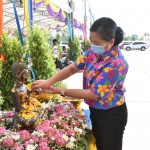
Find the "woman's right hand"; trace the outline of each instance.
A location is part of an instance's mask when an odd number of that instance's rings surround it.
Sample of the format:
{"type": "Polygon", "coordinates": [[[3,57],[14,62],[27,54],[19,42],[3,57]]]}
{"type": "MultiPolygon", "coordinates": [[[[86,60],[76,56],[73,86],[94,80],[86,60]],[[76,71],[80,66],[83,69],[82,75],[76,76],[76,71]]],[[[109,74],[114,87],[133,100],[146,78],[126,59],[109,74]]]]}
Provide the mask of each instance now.
{"type": "Polygon", "coordinates": [[[34,89],[38,89],[39,88],[43,89],[47,89],[52,86],[49,81],[48,79],[46,80],[37,80],[32,83],[31,88],[34,89]]]}

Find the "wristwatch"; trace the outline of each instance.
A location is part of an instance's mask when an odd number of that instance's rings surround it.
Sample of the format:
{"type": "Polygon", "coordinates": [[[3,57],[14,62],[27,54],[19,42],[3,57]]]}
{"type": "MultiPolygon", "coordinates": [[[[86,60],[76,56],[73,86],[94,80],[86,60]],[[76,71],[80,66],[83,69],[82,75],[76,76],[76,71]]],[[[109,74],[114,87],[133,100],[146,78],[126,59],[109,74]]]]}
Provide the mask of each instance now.
{"type": "Polygon", "coordinates": [[[65,93],[64,95],[65,89],[61,89],[60,95],[64,97],[65,97],[65,93]]]}

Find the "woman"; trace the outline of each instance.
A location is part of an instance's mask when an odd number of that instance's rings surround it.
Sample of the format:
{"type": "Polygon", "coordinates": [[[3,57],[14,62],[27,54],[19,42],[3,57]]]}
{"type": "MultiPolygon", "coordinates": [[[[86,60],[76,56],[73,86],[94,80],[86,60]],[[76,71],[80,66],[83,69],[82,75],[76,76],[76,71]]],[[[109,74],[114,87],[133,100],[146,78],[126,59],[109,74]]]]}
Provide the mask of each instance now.
{"type": "Polygon", "coordinates": [[[46,80],[38,80],[33,83],[32,88],[41,88],[44,92],[51,93],[55,93],[75,98],[79,98],[84,99],[89,106],[91,114],[92,130],[96,140],[96,145],[98,150],[122,150],[122,142],[123,134],[127,121],[127,111],[124,94],[125,90],[124,85],[125,78],[128,70],[128,65],[121,52],[119,48],[118,44],[122,42],[123,38],[123,32],[121,28],[117,26],[113,20],[109,18],[104,17],[99,19],[94,22],[90,29],[90,35],[91,47],[86,51],[84,55],[78,58],[74,63],[60,71],[52,77],[46,80]],[[61,89],[56,87],[52,87],[52,85],[67,78],[81,70],[83,70],[83,89],[61,89]]]}

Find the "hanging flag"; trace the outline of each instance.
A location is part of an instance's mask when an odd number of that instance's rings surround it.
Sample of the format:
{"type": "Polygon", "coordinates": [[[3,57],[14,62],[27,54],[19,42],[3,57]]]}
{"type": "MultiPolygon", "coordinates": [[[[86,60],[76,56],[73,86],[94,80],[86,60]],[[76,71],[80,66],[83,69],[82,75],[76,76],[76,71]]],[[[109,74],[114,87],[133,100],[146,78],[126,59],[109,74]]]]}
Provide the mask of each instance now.
{"type": "Polygon", "coordinates": [[[24,15],[26,26],[28,33],[29,33],[32,28],[33,18],[33,11],[32,0],[23,0],[24,14],[24,15]]]}
{"type": "Polygon", "coordinates": [[[70,19],[69,13],[67,13],[67,17],[68,29],[71,40],[72,41],[73,40],[72,29],[70,19]]]}
{"type": "Polygon", "coordinates": [[[17,25],[19,35],[22,46],[24,45],[23,38],[22,34],[19,20],[17,12],[16,7],[14,0],[12,0],[12,2],[14,10],[15,17],[17,25]]]}

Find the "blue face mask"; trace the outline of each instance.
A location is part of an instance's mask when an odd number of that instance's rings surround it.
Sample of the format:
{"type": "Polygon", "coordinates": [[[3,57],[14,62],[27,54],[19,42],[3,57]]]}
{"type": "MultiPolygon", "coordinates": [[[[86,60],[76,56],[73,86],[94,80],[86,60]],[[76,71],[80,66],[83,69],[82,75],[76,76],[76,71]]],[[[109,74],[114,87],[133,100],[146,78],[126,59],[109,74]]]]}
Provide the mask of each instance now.
{"type": "Polygon", "coordinates": [[[104,46],[108,45],[107,44],[103,46],[99,46],[91,44],[91,48],[94,53],[97,54],[103,54],[105,52],[104,47],[104,46]]]}

